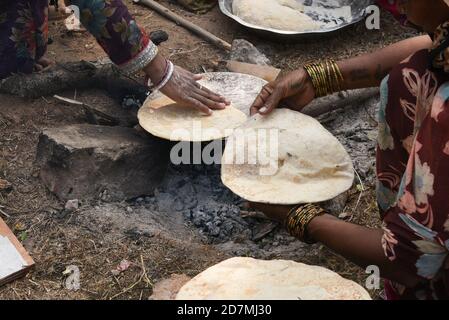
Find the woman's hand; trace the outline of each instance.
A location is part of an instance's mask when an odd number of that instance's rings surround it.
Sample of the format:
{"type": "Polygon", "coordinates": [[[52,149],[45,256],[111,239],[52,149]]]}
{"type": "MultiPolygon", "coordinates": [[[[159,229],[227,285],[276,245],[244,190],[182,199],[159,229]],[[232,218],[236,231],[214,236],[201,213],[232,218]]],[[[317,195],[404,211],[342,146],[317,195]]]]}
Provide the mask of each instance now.
{"type": "MultiPolygon", "coordinates": [[[[176,65],[173,74],[169,81],[160,91],[176,102],[184,106],[196,109],[207,115],[211,115],[214,109],[223,109],[231,103],[223,97],[215,93],[200,85],[197,81],[201,79],[201,75],[196,75],[176,65]]],[[[164,76],[166,65],[166,60],[159,54],[144,70],[151,79],[153,83],[158,83],[164,76]]]]}
{"type": "Polygon", "coordinates": [[[258,113],[263,115],[267,115],[280,105],[284,106],[297,111],[300,111],[314,99],[316,94],[310,77],[305,69],[301,68],[273,82],[271,82],[264,86],[261,92],[254,102],[251,108],[251,115],[258,113]]]}
{"type": "Polygon", "coordinates": [[[180,104],[197,109],[207,115],[212,114],[212,109],[216,109],[218,110],[226,108],[226,106],[230,104],[225,98],[200,85],[197,81],[201,79],[202,75],[196,75],[180,67],[176,66],[171,80],[160,90],[164,94],[180,104]]]}
{"type": "Polygon", "coordinates": [[[287,218],[288,214],[293,208],[295,206],[278,205],[274,205],[258,203],[250,202],[252,203],[249,203],[250,208],[259,211],[263,213],[270,219],[278,222],[282,224],[284,224],[287,218]]]}

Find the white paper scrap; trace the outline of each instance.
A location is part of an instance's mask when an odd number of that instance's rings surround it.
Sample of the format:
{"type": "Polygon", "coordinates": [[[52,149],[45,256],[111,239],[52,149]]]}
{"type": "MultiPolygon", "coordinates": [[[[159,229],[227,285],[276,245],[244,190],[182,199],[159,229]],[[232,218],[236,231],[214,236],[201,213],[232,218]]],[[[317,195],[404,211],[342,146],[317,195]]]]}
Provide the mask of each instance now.
{"type": "Polygon", "coordinates": [[[21,270],[27,266],[26,262],[18,251],[8,238],[0,235],[0,279],[6,278],[6,277],[11,275],[21,270]]]}

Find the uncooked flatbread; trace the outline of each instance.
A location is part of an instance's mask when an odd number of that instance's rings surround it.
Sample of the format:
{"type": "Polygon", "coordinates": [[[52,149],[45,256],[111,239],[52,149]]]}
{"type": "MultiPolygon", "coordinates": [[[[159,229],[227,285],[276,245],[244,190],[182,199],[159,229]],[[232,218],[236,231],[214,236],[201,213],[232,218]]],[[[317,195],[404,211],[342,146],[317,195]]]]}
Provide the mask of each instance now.
{"type": "Polygon", "coordinates": [[[317,22],[307,15],[303,13],[304,9],[303,5],[294,0],[234,0],[232,6],[233,10],[233,14],[237,16],[246,22],[262,27],[266,27],[286,31],[305,31],[316,30],[321,27],[321,23],[317,22]]]}
{"type": "Polygon", "coordinates": [[[345,279],[336,273],[322,267],[307,265],[290,261],[277,260],[271,261],[256,260],[251,258],[232,258],[210,268],[200,274],[184,285],[176,296],[176,300],[300,300],[371,300],[369,293],[361,286],[352,281],[345,279]]]}
{"type": "Polygon", "coordinates": [[[150,133],[161,138],[176,141],[190,141],[195,142],[221,139],[230,135],[233,129],[237,128],[246,121],[249,115],[250,107],[253,102],[262,88],[267,83],[265,80],[252,76],[244,74],[225,72],[203,74],[203,79],[199,81],[200,84],[217,93],[225,97],[232,102],[225,110],[214,111],[212,116],[205,116],[200,112],[176,105],[173,100],[161,94],[156,97],[152,97],[147,99],[138,114],[139,122],[142,127],[150,133]]]}
{"type": "Polygon", "coordinates": [[[263,203],[289,205],[305,203],[315,203],[330,200],[349,189],[353,185],[354,173],[352,162],[348,154],[340,142],[317,121],[313,118],[298,112],[286,109],[277,109],[268,116],[257,115],[251,118],[228,139],[223,158],[221,176],[223,183],[235,193],[248,201],[263,203]]]}

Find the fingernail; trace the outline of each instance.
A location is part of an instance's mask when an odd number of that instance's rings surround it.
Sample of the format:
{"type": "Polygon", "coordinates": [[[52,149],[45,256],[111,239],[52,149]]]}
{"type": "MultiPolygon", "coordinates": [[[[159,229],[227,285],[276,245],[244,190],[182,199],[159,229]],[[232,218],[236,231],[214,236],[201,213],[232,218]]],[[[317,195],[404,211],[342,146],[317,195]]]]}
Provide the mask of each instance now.
{"type": "Polygon", "coordinates": [[[261,113],[265,113],[269,110],[268,109],[267,107],[263,107],[258,111],[261,113]]]}
{"type": "Polygon", "coordinates": [[[221,103],[220,102],[219,107],[223,109],[226,108],[227,105],[225,103],[221,103]]]}

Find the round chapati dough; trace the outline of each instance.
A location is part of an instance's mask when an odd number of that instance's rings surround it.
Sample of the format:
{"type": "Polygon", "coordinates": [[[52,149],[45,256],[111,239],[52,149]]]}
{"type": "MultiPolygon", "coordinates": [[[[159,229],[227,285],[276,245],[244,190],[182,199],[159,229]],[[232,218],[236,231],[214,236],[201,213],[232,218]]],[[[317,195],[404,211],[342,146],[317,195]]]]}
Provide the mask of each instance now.
{"type": "Polygon", "coordinates": [[[233,9],[233,13],[244,21],[258,26],[288,31],[305,31],[316,30],[320,28],[321,24],[304,13],[304,6],[295,0],[234,0],[232,5],[233,9]]]}
{"type": "Polygon", "coordinates": [[[265,261],[248,258],[232,258],[216,265],[206,270],[184,285],[176,296],[176,300],[300,300],[371,300],[369,293],[362,287],[355,282],[345,279],[336,273],[322,267],[307,265],[290,261],[277,260],[271,261],[265,261]]]}
{"type": "Polygon", "coordinates": [[[139,111],[138,115],[139,123],[145,130],[154,135],[161,138],[173,141],[184,141],[191,142],[210,141],[224,138],[232,134],[232,130],[243,124],[248,118],[251,105],[267,81],[250,75],[235,73],[219,72],[221,73],[209,73],[203,74],[203,78],[198,82],[209,89],[225,97],[232,102],[225,110],[215,110],[211,116],[205,116],[200,112],[192,109],[177,105],[173,100],[162,94],[147,99],[139,111]]]}
{"type": "Polygon", "coordinates": [[[232,105],[223,110],[214,110],[212,116],[205,116],[199,111],[177,105],[174,101],[166,97],[163,97],[153,103],[157,104],[161,103],[165,106],[155,109],[145,104],[139,111],[138,116],[140,125],[147,131],[158,137],[172,141],[182,141],[193,142],[210,141],[224,138],[233,133],[229,129],[237,128],[245,122],[247,118],[245,114],[232,106],[232,105]]]}
{"type": "Polygon", "coordinates": [[[341,143],[317,121],[313,118],[298,112],[286,109],[277,109],[268,116],[257,115],[251,118],[228,138],[222,161],[222,168],[221,177],[224,184],[239,196],[249,201],[261,203],[288,205],[306,203],[315,203],[330,200],[349,189],[353,185],[354,171],[351,159],[341,143]]]}

